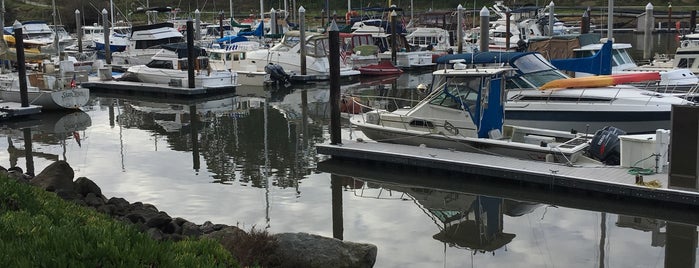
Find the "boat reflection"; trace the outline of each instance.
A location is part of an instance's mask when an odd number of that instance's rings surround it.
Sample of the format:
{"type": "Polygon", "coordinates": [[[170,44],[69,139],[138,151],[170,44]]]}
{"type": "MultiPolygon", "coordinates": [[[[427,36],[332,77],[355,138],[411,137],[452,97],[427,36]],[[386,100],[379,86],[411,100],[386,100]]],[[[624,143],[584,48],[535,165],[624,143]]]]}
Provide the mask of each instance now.
{"type": "MultiPolygon", "coordinates": [[[[247,186],[262,188],[266,187],[266,178],[270,177],[273,185],[280,187],[296,187],[297,181],[309,174],[317,161],[315,156],[310,149],[314,143],[323,141],[322,124],[312,123],[308,110],[309,101],[302,103],[302,90],[284,95],[281,101],[269,101],[271,94],[260,87],[248,89],[242,86],[239,95],[220,96],[199,100],[189,100],[123,95],[98,95],[97,105],[110,110],[110,124],[120,129],[120,145],[129,137],[121,134],[125,129],[136,129],[146,131],[155,142],[154,150],[159,150],[164,142],[169,150],[191,152],[192,169],[197,173],[203,168],[212,174],[213,182],[225,184],[235,183],[247,186]],[[264,167],[265,172],[260,172],[260,167],[264,167]]],[[[128,157],[128,152],[122,148],[122,163],[129,163],[123,159],[128,157]]],[[[122,165],[123,171],[128,168],[122,165]]]]}

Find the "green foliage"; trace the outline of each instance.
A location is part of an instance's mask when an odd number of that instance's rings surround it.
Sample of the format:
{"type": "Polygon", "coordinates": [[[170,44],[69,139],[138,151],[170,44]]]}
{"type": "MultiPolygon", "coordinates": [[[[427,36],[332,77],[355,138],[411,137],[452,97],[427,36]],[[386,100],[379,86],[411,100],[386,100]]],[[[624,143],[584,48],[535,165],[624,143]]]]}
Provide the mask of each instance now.
{"type": "Polygon", "coordinates": [[[84,207],[62,200],[53,194],[0,176],[0,242],[0,263],[7,267],[149,267],[239,267],[231,255],[218,242],[210,240],[193,240],[157,242],[125,223],[114,220],[105,215],[84,207]]]}

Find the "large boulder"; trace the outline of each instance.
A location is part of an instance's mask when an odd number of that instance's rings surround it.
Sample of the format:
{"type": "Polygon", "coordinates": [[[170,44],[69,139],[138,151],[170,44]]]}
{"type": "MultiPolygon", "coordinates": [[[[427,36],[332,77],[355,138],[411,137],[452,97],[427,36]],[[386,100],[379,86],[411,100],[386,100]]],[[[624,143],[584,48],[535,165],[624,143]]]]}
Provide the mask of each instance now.
{"type": "Polygon", "coordinates": [[[56,192],[74,192],[73,180],[74,176],[74,171],[66,161],[58,161],[51,164],[40,173],[33,178],[30,183],[47,191],[56,192]]]}
{"type": "Polygon", "coordinates": [[[377,247],[374,245],[350,242],[346,242],[341,240],[305,233],[280,233],[272,236],[278,241],[278,246],[276,253],[277,257],[284,260],[284,267],[302,267],[313,268],[317,267],[350,268],[371,267],[375,264],[377,253],[377,247]]]}

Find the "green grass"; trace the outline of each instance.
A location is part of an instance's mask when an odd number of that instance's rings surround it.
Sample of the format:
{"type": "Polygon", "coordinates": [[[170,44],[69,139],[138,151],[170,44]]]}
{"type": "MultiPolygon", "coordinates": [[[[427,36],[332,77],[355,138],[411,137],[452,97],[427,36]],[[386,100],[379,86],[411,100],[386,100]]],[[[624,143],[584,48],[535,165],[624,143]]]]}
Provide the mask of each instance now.
{"type": "Polygon", "coordinates": [[[0,176],[0,242],[0,263],[7,267],[235,267],[239,266],[228,251],[223,248],[220,243],[209,239],[195,240],[188,239],[178,242],[166,241],[158,242],[139,232],[134,227],[87,208],[63,200],[51,193],[0,176]]]}

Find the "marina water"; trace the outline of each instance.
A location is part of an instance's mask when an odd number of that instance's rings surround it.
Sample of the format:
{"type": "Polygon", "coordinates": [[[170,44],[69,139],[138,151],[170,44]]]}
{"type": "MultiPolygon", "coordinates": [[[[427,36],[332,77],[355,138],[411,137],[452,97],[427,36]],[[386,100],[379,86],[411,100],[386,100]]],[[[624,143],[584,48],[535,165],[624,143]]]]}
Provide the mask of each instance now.
{"type": "MultiPolygon", "coordinates": [[[[338,236],[347,241],[370,243],[378,246],[377,267],[695,267],[698,253],[696,247],[696,215],[677,212],[672,208],[659,208],[650,204],[636,204],[595,196],[561,193],[538,187],[521,187],[499,183],[496,178],[427,174],[384,166],[329,161],[316,153],[313,145],[329,141],[327,85],[316,85],[269,93],[257,88],[238,88],[238,94],[201,102],[138,97],[125,97],[93,94],[93,100],[79,113],[42,115],[24,122],[9,124],[1,133],[0,146],[8,152],[0,154],[0,165],[27,168],[24,139],[31,136],[34,168],[37,173],[54,161],[65,160],[74,168],[76,177],[88,177],[97,183],[107,197],[122,197],[131,202],[150,203],[174,217],[181,217],[200,224],[206,221],[238,226],[245,230],[264,229],[272,233],[305,232],[329,237],[338,236]]],[[[429,74],[405,73],[394,82],[358,81],[342,87],[399,97],[416,97],[416,84],[429,82],[429,74]]],[[[655,36],[656,49],[676,41],[670,36],[655,36]]],[[[615,34],[618,41],[634,42],[640,35],[615,34]]],[[[343,128],[343,138],[357,138],[358,132],[343,128]]]]}

